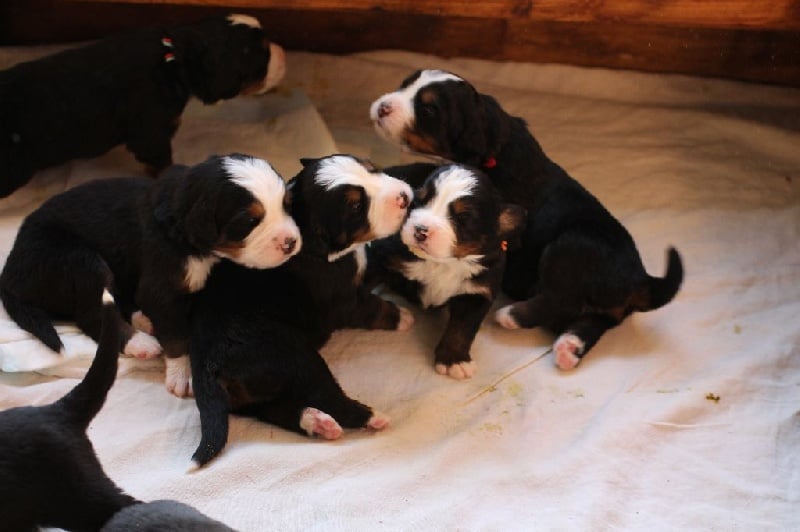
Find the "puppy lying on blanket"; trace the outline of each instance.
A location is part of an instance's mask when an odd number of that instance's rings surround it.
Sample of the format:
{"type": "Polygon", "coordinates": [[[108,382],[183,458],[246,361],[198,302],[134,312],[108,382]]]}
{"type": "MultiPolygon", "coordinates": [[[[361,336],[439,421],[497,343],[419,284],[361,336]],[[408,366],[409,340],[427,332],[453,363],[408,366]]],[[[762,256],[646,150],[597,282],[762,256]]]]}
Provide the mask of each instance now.
{"type": "Polygon", "coordinates": [[[143,359],[159,355],[162,346],[167,359],[166,386],[178,397],[191,393],[188,355],[189,329],[188,295],[202,288],[213,265],[224,258],[255,268],[275,267],[296,253],[300,246],[300,231],[285,209],[285,184],[266,161],[236,154],[227,156],[215,156],[191,168],[170,172],[157,182],[147,178],[118,178],[89,182],[51,198],[24,220],[0,277],[0,297],[11,318],[55,352],[64,347],[51,322],[52,318],[74,320],[82,331],[95,340],[99,339],[101,319],[100,293],[107,287],[115,296],[124,314],[129,317],[133,309],[140,309],[152,320],[157,340],[121,321],[121,351],[143,359]]]}
{"type": "Polygon", "coordinates": [[[102,530],[142,530],[128,525],[148,521],[159,520],[162,530],[197,530],[206,528],[185,528],[189,525],[224,526],[194,510],[174,501],[143,503],[126,494],[106,476],[85,433],[89,424],[101,408],[116,376],[122,318],[107,290],[102,293],[101,328],[96,356],[83,381],[58,401],[47,406],[13,408],[0,413],[0,513],[3,530],[26,531],[38,526],[63,528],[70,530],[98,530],[114,516],[113,524],[102,530]],[[136,521],[129,518],[136,513],[136,521]]]}
{"type": "MultiPolygon", "coordinates": [[[[525,210],[515,205],[503,204],[488,178],[479,170],[459,165],[448,165],[435,170],[416,193],[412,209],[399,234],[371,243],[368,247],[367,285],[384,281],[388,286],[408,299],[427,307],[448,306],[449,321],[435,352],[435,367],[437,372],[459,379],[471,378],[475,371],[475,365],[470,356],[471,345],[484,318],[500,289],[508,240],[518,237],[524,227],[525,210]]],[[[415,174],[416,168],[393,167],[385,170],[388,174],[402,176],[405,169],[415,174]]]]}
{"type": "Polygon", "coordinates": [[[504,292],[521,301],[497,310],[496,320],[506,328],[544,326],[560,335],[554,344],[555,360],[558,368],[573,369],[603,334],[634,311],[649,311],[663,306],[675,296],[684,278],[681,258],[675,249],[669,248],[666,275],[662,278],[651,277],[645,270],[631,235],[586,189],[546,156],[522,119],[507,115],[493,97],[478,92],[465,80],[451,73],[435,70],[422,70],[414,73],[402,82],[400,89],[382,96],[371,105],[370,114],[377,130],[382,136],[413,151],[483,168],[506,201],[518,203],[528,210],[528,219],[521,249],[509,254],[503,285],[504,292]]]}
{"type": "Polygon", "coordinates": [[[397,231],[405,219],[412,194],[409,185],[377,171],[370,163],[343,154],[316,160],[303,160],[304,168],[289,184],[292,197],[291,210],[303,236],[303,250],[280,268],[259,271],[245,270],[232,264],[221,264],[212,274],[205,289],[195,296],[191,358],[196,400],[201,419],[202,439],[192,459],[201,467],[222,451],[228,436],[228,412],[253,417],[299,433],[333,439],[340,437],[343,427],[383,429],[389,418],[346,396],[318,351],[334,330],[342,328],[407,329],[414,323],[411,313],[370,293],[360,282],[365,264],[363,245],[373,239],[387,236],[397,231]]]}
{"type": "Polygon", "coordinates": [[[144,29],[110,37],[91,44],[18,65],[0,73],[0,198],[27,183],[35,171],[74,159],[98,156],[123,143],[154,175],[172,163],[171,139],[178,127],[183,110],[189,98],[195,96],[207,104],[242,94],[262,93],[278,83],[286,70],[282,48],[268,42],[257,19],[242,15],[231,15],[195,23],[170,27],[144,29]]]}

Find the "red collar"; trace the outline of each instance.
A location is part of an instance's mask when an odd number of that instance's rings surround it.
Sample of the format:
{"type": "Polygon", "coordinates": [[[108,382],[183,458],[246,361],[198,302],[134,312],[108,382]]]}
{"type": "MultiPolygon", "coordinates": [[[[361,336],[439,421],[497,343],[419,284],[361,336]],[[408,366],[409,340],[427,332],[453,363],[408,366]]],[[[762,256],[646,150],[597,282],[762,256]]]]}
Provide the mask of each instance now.
{"type": "Polygon", "coordinates": [[[493,156],[489,156],[483,163],[483,167],[489,169],[493,168],[497,165],[497,161],[496,160],[493,156]]]}

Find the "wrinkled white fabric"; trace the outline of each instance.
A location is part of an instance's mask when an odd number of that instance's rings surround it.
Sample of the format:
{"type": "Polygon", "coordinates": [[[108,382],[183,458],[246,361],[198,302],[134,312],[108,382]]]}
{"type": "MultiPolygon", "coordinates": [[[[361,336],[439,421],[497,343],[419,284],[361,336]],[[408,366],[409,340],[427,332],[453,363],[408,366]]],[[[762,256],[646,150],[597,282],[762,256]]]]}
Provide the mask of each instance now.
{"type": "MultiPolygon", "coordinates": [[[[176,399],[165,391],[158,361],[142,368],[129,361],[88,433],[108,474],[132,495],[147,500],[176,498],[239,530],[787,530],[800,528],[800,197],[800,90],[706,79],[558,66],[443,59],[401,52],[379,52],[346,57],[290,52],[284,89],[254,101],[242,99],[209,108],[191,106],[175,141],[177,162],[193,162],[210,153],[236,150],[265,156],[289,178],[294,158],[339,150],[368,157],[381,166],[414,159],[374,135],[367,114],[369,104],[417,68],[446,68],[473,81],[481,91],[493,94],[509,112],[524,117],[548,154],[595,194],[631,230],[649,273],[663,275],[667,245],[675,245],[683,255],[687,277],[676,299],[661,310],[635,315],[604,336],[575,372],[559,372],[547,352],[554,337],[540,330],[505,331],[487,318],[471,350],[479,371],[473,379],[459,383],[434,373],[431,354],[446,319],[441,312],[413,310],[418,321],[409,332],[340,331],[322,351],[347,393],[392,417],[392,425],[383,432],[349,431],[337,442],[313,440],[248,419],[232,417],[229,445],[205,470],[185,474],[199,437],[199,418],[193,401],[176,399]]],[[[6,319],[0,330],[4,374],[0,375],[0,408],[53,401],[76,384],[75,368],[68,373],[6,319]],[[34,369],[67,376],[55,379],[18,371],[34,369]]],[[[138,167],[123,149],[51,172],[57,185],[83,177],[138,167]]],[[[0,212],[0,251],[6,255],[22,215],[36,203],[0,212]]],[[[78,370],[87,366],[93,344],[65,325],[67,348],[78,370]]],[[[38,182],[22,192],[39,199],[53,191],[38,182]]]]}

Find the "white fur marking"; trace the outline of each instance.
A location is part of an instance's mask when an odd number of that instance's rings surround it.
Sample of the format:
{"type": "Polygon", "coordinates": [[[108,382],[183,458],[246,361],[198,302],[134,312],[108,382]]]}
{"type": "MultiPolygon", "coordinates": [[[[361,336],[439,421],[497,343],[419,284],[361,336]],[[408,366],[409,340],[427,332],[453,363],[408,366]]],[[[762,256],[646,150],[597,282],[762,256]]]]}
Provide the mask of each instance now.
{"type": "Polygon", "coordinates": [[[165,385],[168,391],[179,398],[193,396],[190,358],[187,354],[176,358],[166,358],[165,362],[166,366],[165,379],[165,385]]]}
{"type": "Polygon", "coordinates": [[[103,304],[113,304],[115,301],[113,297],[107,289],[104,289],[102,295],[102,300],[103,304]]]}
{"type": "Polygon", "coordinates": [[[357,266],[356,279],[359,283],[362,278],[366,270],[367,265],[366,244],[364,244],[355,249],[355,257],[357,266]]]}
{"type": "Polygon", "coordinates": [[[199,258],[191,256],[187,258],[185,265],[185,284],[189,292],[196,292],[203,288],[213,266],[219,261],[219,257],[210,256],[199,258]]]}
{"type": "Polygon", "coordinates": [[[231,25],[238,25],[236,24],[246,25],[250,27],[260,29],[261,25],[259,21],[255,18],[249,15],[241,14],[230,14],[227,19],[231,25]]]}
{"type": "Polygon", "coordinates": [[[448,366],[441,364],[436,364],[435,367],[437,373],[448,376],[457,380],[464,380],[472,377],[476,373],[477,367],[474,361],[470,361],[466,362],[461,362],[448,366]]]}
{"type": "Polygon", "coordinates": [[[342,428],[333,417],[313,407],[307,407],[302,411],[299,425],[310,436],[318,435],[328,440],[338,439],[342,434],[342,428]]]}
{"type": "Polygon", "coordinates": [[[564,333],[555,342],[553,348],[555,355],[555,363],[560,370],[569,370],[573,369],[580,363],[581,359],[578,355],[584,353],[585,343],[577,336],[570,333],[564,333]]]}
{"type": "Polygon", "coordinates": [[[225,157],[222,165],[231,177],[231,181],[249,191],[257,201],[261,203],[266,213],[263,220],[256,226],[244,240],[244,246],[235,257],[219,252],[220,256],[225,257],[245,266],[253,268],[267,268],[279,266],[300,250],[302,243],[299,230],[293,219],[286,213],[283,205],[286,187],[282,177],[264,160],[251,157],[243,158],[225,157]],[[287,238],[295,239],[296,244],[292,252],[286,255],[282,247],[287,238]]]}
{"type": "Polygon", "coordinates": [[[400,207],[397,201],[401,194],[405,194],[409,200],[414,196],[410,186],[406,183],[380,172],[370,172],[354,158],[347,156],[335,156],[322,160],[315,178],[315,183],[329,191],[337,186],[348,185],[361,187],[369,199],[369,210],[367,216],[372,232],[376,238],[386,237],[396,232],[401,226],[406,217],[407,207],[400,207]]]}
{"type": "Polygon", "coordinates": [[[153,359],[162,353],[162,347],[156,338],[143,331],[136,331],[124,346],[123,351],[125,355],[134,357],[140,359],[153,359]]]}
{"type": "Polygon", "coordinates": [[[413,313],[409,310],[401,306],[397,306],[400,314],[398,324],[395,330],[402,332],[408,331],[413,325],[415,323],[415,319],[413,313]]]}
{"type": "Polygon", "coordinates": [[[376,430],[382,430],[388,426],[390,422],[390,418],[386,415],[380,412],[374,411],[372,416],[367,422],[367,427],[376,430]]]}
{"type": "Polygon", "coordinates": [[[511,310],[513,305],[507,305],[497,310],[495,314],[495,321],[503,327],[507,329],[519,329],[520,326],[511,314],[511,310]]]}
{"type": "Polygon", "coordinates": [[[442,305],[453,296],[464,294],[481,294],[489,296],[489,292],[486,286],[473,283],[470,279],[486,268],[473,258],[468,257],[460,260],[456,259],[445,261],[422,260],[404,264],[404,274],[408,279],[415,280],[425,285],[420,296],[423,307],[429,307],[442,305]]]}

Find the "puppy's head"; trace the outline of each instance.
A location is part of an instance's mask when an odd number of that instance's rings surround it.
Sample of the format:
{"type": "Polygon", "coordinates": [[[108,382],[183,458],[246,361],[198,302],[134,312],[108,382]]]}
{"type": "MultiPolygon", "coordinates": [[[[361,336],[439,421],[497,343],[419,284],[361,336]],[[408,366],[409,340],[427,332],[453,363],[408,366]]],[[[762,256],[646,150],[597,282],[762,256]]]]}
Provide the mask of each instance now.
{"type": "Polygon", "coordinates": [[[436,170],[417,191],[414,203],[408,217],[401,230],[400,235],[403,242],[414,254],[426,260],[443,261],[467,259],[475,260],[501,249],[502,243],[522,231],[525,221],[525,210],[515,205],[503,204],[487,176],[478,170],[458,165],[447,165],[436,170]]]}
{"type": "Polygon", "coordinates": [[[225,156],[213,156],[204,162],[179,172],[171,172],[157,182],[162,185],[155,207],[155,217],[163,227],[168,227],[173,238],[187,243],[195,255],[215,255],[252,268],[268,268],[278,266],[298,252],[301,246],[301,235],[295,222],[288,214],[289,197],[283,180],[265,160],[239,154],[232,154],[225,156]]]}
{"type": "Polygon", "coordinates": [[[390,235],[398,231],[406,217],[413,193],[409,185],[378,170],[368,161],[348,155],[334,155],[320,159],[306,159],[302,161],[304,167],[292,186],[301,187],[302,204],[297,207],[304,212],[300,214],[308,221],[311,230],[326,243],[329,260],[335,260],[361,244],[390,235]]]}
{"type": "Polygon", "coordinates": [[[206,104],[223,99],[229,99],[241,94],[261,94],[274,87],[281,81],[285,73],[285,54],[281,47],[267,39],[258,20],[248,15],[234,14],[224,18],[213,19],[187,27],[179,35],[183,36],[175,52],[177,59],[185,64],[192,92],[206,104]]]}
{"type": "Polygon", "coordinates": [[[501,109],[492,98],[478,93],[473,86],[463,79],[451,73],[439,70],[420,70],[405,79],[398,90],[381,96],[371,104],[370,117],[378,133],[386,139],[414,152],[436,156],[449,160],[478,166],[483,163],[496,147],[494,116],[501,109]]]}

